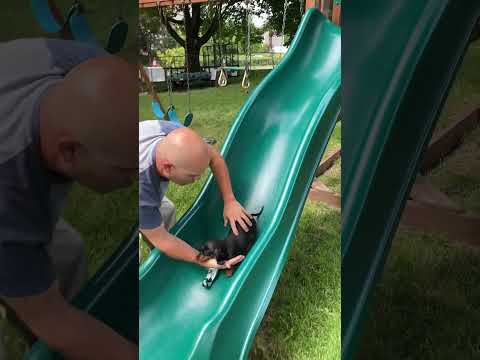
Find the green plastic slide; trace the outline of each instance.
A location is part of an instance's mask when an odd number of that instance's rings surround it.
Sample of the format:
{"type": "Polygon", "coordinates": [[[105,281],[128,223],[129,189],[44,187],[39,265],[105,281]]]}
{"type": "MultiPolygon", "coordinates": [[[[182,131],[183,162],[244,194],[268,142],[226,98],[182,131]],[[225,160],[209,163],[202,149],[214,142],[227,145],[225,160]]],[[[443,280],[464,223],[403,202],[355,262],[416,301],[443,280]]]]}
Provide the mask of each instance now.
{"type": "MultiPolygon", "coordinates": [[[[138,343],[138,228],[135,227],[128,238],[124,241],[101,269],[95,275],[74,301],[75,306],[86,311],[112,328],[132,342],[138,343]]],[[[24,356],[25,360],[59,360],[63,357],[53,352],[42,342],[36,342],[29,353],[24,356]]]]}
{"type": "Polygon", "coordinates": [[[480,15],[480,0],[457,1],[453,0],[402,1],[388,0],[373,0],[368,3],[351,1],[343,7],[343,23],[347,25],[343,34],[343,80],[342,173],[342,359],[354,359],[363,321],[371,293],[381,273],[406,201],[419,167],[421,157],[429,141],[451,84],[465,51],[474,25],[480,15]]]}
{"type": "MultiPolygon", "coordinates": [[[[154,250],[140,269],[140,360],[165,359],[246,359],[285,263],[317,167],[324,152],[340,111],[340,86],[341,82],[340,57],[341,50],[340,29],[324,18],[319,11],[311,9],[305,15],[288,52],[277,67],[260,83],[241,109],[228,135],[222,150],[230,171],[234,190],[238,200],[251,212],[265,206],[258,223],[259,235],[254,246],[230,279],[221,272],[209,290],[201,286],[206,270],[192,264],[175,261],[154,250]]],[[[208,239],[223,238],[227,232],[222,220],[223,203],[214,180],[210,177],[192,207],[171,231],[197,248],[208,239]]]]}

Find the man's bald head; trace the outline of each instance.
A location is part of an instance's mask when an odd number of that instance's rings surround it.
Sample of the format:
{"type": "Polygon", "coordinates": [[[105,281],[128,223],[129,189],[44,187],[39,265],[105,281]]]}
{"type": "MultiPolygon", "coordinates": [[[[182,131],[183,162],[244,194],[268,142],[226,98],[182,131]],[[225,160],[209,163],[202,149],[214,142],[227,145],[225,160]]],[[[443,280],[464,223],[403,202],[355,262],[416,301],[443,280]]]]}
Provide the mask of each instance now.
{"type": "MultiPolygon", "coordinates": [[[[59,171],[68,174],[69,170],[61,166],[69,166],[62,161],[61,139],[71,143],[75,143],[84,150],[92,157],[105,164],[105,167],[111,166],[123,169],[135,169],[138,165],[138,85],[135,67],[115,56],[106,56],[85,61],[77,66],[68,73],[62,81],[52,87],[42,99],[40,114],[40,134],[42,141],[42,152],[49,165],[59,171]]],[[[75,170],[71,169],[73,178],[82,174],[75,174],[75,170]]],[[[91,164],[96,167],[100,164],[91,164]]]]}
{"type": "Polygon", "coordinates": [[[179,184],[185,184],[190,183],[198,179],[210,163],[211,158],[209,148],[203,139],[191,129],[187,128],[179,128],[168,134],[162,141],[157,144],[156,153],[156,166],[160,174],[179,184]]]}

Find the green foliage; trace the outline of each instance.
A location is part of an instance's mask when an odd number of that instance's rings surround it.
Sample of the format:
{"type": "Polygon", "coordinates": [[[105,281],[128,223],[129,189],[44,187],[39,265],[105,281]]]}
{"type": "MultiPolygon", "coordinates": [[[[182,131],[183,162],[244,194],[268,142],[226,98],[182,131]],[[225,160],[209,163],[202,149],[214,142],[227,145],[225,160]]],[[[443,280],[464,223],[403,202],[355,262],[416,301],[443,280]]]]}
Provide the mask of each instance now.
{"type": "Polygon", "coordinates": [[[302,13],[299,11],[304,8],[304,0],[261,0],[258,1],[258,6],[262,8],[264,13],[267,15],[267,21],[265,25],[265,31],[272,31],[274,34],[281,35],[281,33],[284,15],[284,7],[285,1],[288,3],[285,19],[285,45],[288,46],[292,40],[301,21],[302,13]]]}

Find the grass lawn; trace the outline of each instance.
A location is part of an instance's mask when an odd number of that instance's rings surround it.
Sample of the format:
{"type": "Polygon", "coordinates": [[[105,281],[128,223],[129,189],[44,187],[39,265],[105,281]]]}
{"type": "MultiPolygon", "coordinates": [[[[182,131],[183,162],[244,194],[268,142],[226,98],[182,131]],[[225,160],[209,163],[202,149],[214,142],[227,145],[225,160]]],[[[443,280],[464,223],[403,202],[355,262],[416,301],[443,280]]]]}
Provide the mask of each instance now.
{"type": "MultiPolygon", "coordinates": [[[[340,288],[340,212],[308,201],[301,218],[295,241],[292,246],[288,261],[256,337],[250,359],[338,359],[340,355],[340,311],[341,307],[340,288]]],[[[192,106],[194,117],[192,128],[204,136],[212,136],[216,138],[220,147],[236,115],[247,96],[241,89],[238,80],[225,88],[209,88],[194,90],[192,94],[192,106]]],[[[197,183],[183,187],[171,183],[167,195],[176,205],[179,218],[192,204],[208,175],[206,173],[197,183]]],[[[144,120],[153,118],[150,108],[150,98],[144,94],[140,99],[140,118],[144,120]]],[[[174,103],[181,116],[186,112],[186,93],[174,93],[174,103]]],[[[329,145],[329,150],[340,146],[340,125],[338,125],[329,145]]],[[[338,193],[340,184],[339,165],[336,171],[332,168],[329,174],[332,183],[336,183],[338,193]]],[[[252,87],[256,85],[267,72],[258,72],[252,73],[252,87]]],[[[140,247],[142,261],[148,254],[148,246],[141,242],[140,247]]],[[[168,99],[166,93],[160,93],[161,99],[168,99]]]]}
{"type": "MultiPolygon", "coordinates": [[[[68,204],[64,214],[65,219],[73,225],[83,235],[87,248],[89,272],[90,276],[94,274],[127,235],[129,231],[138,219],[138,190],[137,186],[106,195],[98,195],[79,186],[75,186],[69,197],[68,204]]],[[[5,5],[0,13],[0,41],[6,41],[18,38],[46,36],[36,22],[30,9],[30,0],[19,0],[5,5]]],[[[117,0],[87,0],[88,10],[93,11],[87,15],[92,29],[98,36],[99,42],[103,43],[118,13],[117,0]]],[[[8,354],[7,359],[21,359],[26,348],[26,342],[16,324],[10,323],[0,316],[0,326],[5,328],[4,336],[8,354]]],[[[136,39],[136,31],[131,31],[137,27],[137,2],[124,2],[124,15],[131,28],[125,48],[120,55],[128,59],[136,58],[137,54],[136,39]]],[[[67,0],[56,0],[55,2],[65,15],[73,1],[67,0]]]]}
{"type": "MultiPolygon", "coordinates": [[[[480,359],[480,263],[480,250],[454,245],[439,235],[415,234],[400,230],[394,239],[384,272],[374,292],[369,314],[365,325],[359,359],[480,359]]],[[[463,145],[428,175],[429,180],[469,213],[480,214],[480,128],[465,137],[463,145]]],[[[480,103],[480,41],[476,41],[469,49],[448,97],[436,131],[447,126],[466,103],[480,103]]]]}

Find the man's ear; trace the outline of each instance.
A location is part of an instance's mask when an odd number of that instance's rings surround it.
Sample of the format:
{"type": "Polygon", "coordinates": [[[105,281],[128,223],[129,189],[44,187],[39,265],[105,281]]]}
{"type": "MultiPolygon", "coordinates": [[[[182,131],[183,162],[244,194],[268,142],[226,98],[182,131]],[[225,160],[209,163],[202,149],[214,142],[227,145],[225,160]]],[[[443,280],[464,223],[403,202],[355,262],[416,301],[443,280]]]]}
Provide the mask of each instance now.
{"type": "Polygon", "coordinates": [[[71,174],[77,161],[79,154],[81,146],[78,142],[72,140],[66,137],[63,137],[58,140],[56,148],[55,167],[61,172],[65,174],[71,174]]]}
{"type": "Polygon", "coordinates": [[[169,178],[173,168],[174,168],[174,166],[170,161],[165,159],[161,159],[159,163],[160,163],[161,171],[162,173],[159,175],[165,176],[169,178]]]}

